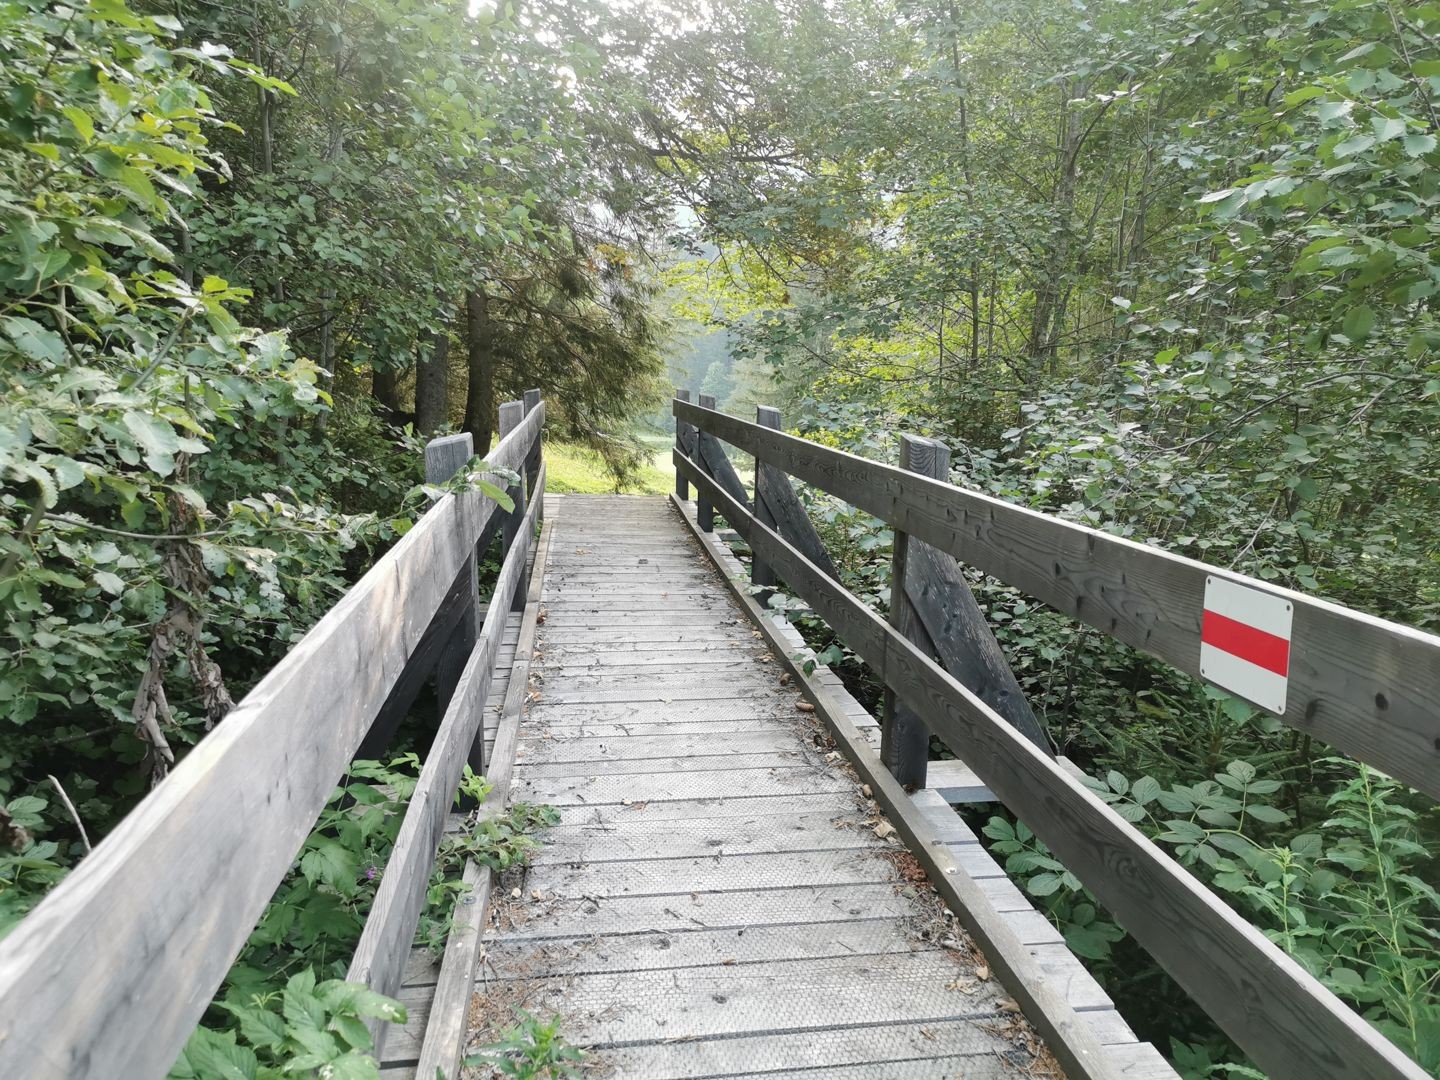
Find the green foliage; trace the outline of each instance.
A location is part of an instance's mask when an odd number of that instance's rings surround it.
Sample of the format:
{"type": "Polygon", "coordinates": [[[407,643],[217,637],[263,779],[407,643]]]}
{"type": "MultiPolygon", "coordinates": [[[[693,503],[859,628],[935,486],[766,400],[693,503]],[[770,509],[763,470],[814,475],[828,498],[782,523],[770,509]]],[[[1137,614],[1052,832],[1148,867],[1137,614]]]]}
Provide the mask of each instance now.
{"type": "Polygon", "coordinates": [[[497,1042],[483,1047],[479,1053],[466,1057],[465,1066],[488,1066],[500,1075],[518,1080],[537,1080],[581,1076],[579,1064],[583,1058],[582,1052],[568,1043],[561,1033],[558,1017],[545,1022],[524,1011],[517,1011],[517,1023],[505,1031],[497,1042]]]}
{"type": "MultiPolygon", "coordinates": [[[[210,1080],[233,1076],[216,1061],[258,1058],[261,1068],[272,1066],[294,1071],[335,1069],[334,1076],[375,1076],[368,1035],[358,1017],[375,1016],[393,1020],[398,1004],[342,980],[380,884],[420,768],[413,753],[387,763],[355,761],[345,782],[337,788],[227,977],[212,1013],[215,1022],[197,1030],[171,1077],[210,1080]]],[[[416,940],[436,951],[443,948],[456,901],[465,895],[459,872],[468,857],[500,870],[524,862],[538,845],[533,833],[558,821],[554,808],[515,803],[500,816],[443,839],[432,871],[416,940]]],[[[458,795],[483,800],[490,786],[467,768],[458,795]]]]}
{"type": "Polygon", "coordinates": [[[407,1012],[400,1003],[366,989],[363,985],[336,979],[316,984],[314,973],[304,969],[289,978],[280,992],[254,996],[247,1004],[228,1003],[223,1007],[236,1019],[237,1029],[218,1031],[203,1027],[196,1029],[170,1073],[171,1080],[273,1080],[301,1073],[345,1080],[377,1080],[380,1067],[370,1053],[373,1047],[365,1017],[404,1024],[407,1012]]]}

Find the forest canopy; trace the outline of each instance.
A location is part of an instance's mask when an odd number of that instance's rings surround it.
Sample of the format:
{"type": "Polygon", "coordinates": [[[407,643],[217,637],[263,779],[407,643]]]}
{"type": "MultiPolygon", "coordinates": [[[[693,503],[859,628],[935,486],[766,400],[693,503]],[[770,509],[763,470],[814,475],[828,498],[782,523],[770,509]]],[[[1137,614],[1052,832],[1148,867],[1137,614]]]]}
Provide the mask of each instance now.
{"type": "MultiPolygon", "coordinates": [[[[642,420],[665,421],[669,385],[683,385],[740,414],[774,404],[797,434],[891,461],[900,431],[936,436],[954,448],[954,482],[1434,632],[1440,628],[1440,214],[1440,5],[1405,0],[616,0],[257,0],[251,4],[0,1],[0,936],[12,927],[424,510],[420,450],[427,436],[461,429],[489,447],[498,403],[541,389],[552,435],[597,452],[621,486],[643,457],[642,420]]],[[[977,594],[1049,734],[1133,820],[1428,1069],[1440,1074],[1435,805],[1267,718],[975,575],[977,594]]],[[[996,812],[985,833],[1136,1026],[1190,1076],[1256,1074],[1014,818],[996,812]]],[[[883,524],[813,490],[805,496],[850,588],[884,611],[892,535],[883,524]]],[[[802,611],[806,632],[860,693],[879,693],[861,664],[802,611]]],[[[336,971],[314,937],[300,950],[323,980],[336,971]]],[[[279,971],[288,927],[264,945],[279,971]]]]}

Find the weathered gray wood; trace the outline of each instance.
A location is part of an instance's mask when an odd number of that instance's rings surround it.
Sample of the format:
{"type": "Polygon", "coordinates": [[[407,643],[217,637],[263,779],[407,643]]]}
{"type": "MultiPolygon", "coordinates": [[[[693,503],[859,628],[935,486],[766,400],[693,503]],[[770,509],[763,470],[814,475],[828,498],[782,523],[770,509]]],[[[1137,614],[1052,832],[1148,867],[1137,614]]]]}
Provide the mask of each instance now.
{"type": "MultiPolygon", "coordinates": [[[[788,484],[783,474],[769,475],[779,472],[756,457],[753,486],[754,494],[754,510],[757,517],[770,528],[779,531],[772,507],[775,498],[769,496],[767,489],[771,484],[788,484]]],[[[754,558],[751,563],[751,585],[762,590],[756,594],[757,602],[763,607],[767,607],[772,593],[770,587],[776,584],[774,573],[762,559],[754,558]]],[[[778,409],[757,404],[756,421],[759,425],[776,430],[782,430],[781,416],[778,409]]]]}
{"type": "MultiPolygon", "coordinates": [[[[723,445],[717,439],[700,429],[695,430],[695,446],[699,461],[707,471],[729,494],[743,505],[749,507],[749,500],[741,480],[725,453],[723,445]]],[[[704,511],[700,519],[707,531],[713,530],[713,506],[708,503],[697,503],[697,509],[704,511]]],[[[712,396],[703,394],[698,398],[702,407],[711,410],[715,409],[715,400],[712,396]]]]}
{"type": "MultiPolygon", "coordinates": [[[[506,489],[514,504],[514,509],[506,516],[502,531],[502,551],[508,553],[514,543],[523,523],[527,520],[526,507],[526,489],[525,468],[521,467],[521,480],[506,489]]],[[[511,401],[501,405],[499,411],[499,430],[502,438],[522,422],[526,414],[526,407],[524,401],[511,401]]],[[[523,591],[517,588],[512,596],[498,596],[497,603],[508,605],[510,610],[522,611],[524,603],[523,591]]]]}
{"type": "Polygon", "coordinates": [[[1045,728],[1034,714],[957,563],[951,557],[920,541],[911,541],[909,558],[911,569],[906,581],[906,597],[925,629],[942,664],[981,699],[1040,748],[1053,755],[1053,747],[1045,728]]]}
{"type": "MultiPolygon", "coordinates": [[[[439,710],[443,714],[476,641],[479,629],[477,564],[473,551],[457,578],[459,589],[463,591],[459,611],[454,628],[440,649],[435,668],[436,693],[439,710]]],[[[441,485],[451,480],[474,456],[472,436],[467,432],[430,440],[425,449],[425,479],[428,484],[441,485]]]]}
{"type": "MultiPolygon", "coordinates": [[[[527,462],[525,473],[527,489],[534,498],[540,466],[543,459],[543,429],[537,435],[527,462]]],[[[527,415],[540,405],[542,398],[541,390],[537,388],[524,391],[523,401],[527,415]]],[[[537,525],[543,525],[544,517],[543,501],[537,516],[537,525]]]]}
{"type": "MultiPolygon", "coordinates": [[[[72,1080],[164,1075],[172,1065],[330,795],[494,511],[494,504],[475,491],[444,496],[104,841],[0,945],[0,1076],[72,1080]]],[[[493,467],[513,467],[544,420],[543,405],[532,421],[490,452],[493,467]]]]}
{"type": "MultiPolygon", "coordinates": [[[[781,628],[727,577],[726,583],[795,680],[805,690],[842,751],[872,789],[872,793],[949,908],[954,911],[989,960],[996,973],[1043,1036],[1046,1044],[1072,1078],[1107,1077],[1115,1074],[1099,1044],[1064,1000],[1045,983],[1023,940],[989,903],[980,888],[960,868],[936,831],[842,709],[838,700],[807,676],[786,644],[781,628]]],[[[707,553],[718,563],[721,557],[712,538],[696,533],[707,553]]],[[[783,564],[777,564],[782,577],[787,573],[783,564]]]]}
{"type": "Polygon", "coordinates": [[[764,428],[724,414],[676,402],[676,416],[829,492],[954,556],[1136,648],[1140,648],[1193,675],[1199,675],[1200,631],[1206,575],[1215,575],[1286,599],[1294,610],[1286,722],[1438,798],[1440,792],[1440,638],[1247,577],[996,499],[764,428]]]}
{"type": "MultiPolygon", "coordinates": [[[[376,717],[355,756],[361,759],[375,759],[382,755],[390,745],[396,731],[407,716],[436,667],[437,662],[462,618],[472,607],[469,589],[472,584],[472,574],[468,562],[456,576],[455,580],[376,717]]],[[[475,609],[477,618],[483,618],[483,605],[475,609]]]]}
{"type": "MultiPolygon", "coordinates": [[[[414,936],[436,853],[470,748],[482,740],[480,707],[487,695],[507,609],[505,603],[491,603],[484,624],[427,756],[403,819],[368,918],[346,976],[380,993],[392,996],[399,987],[406,957],[414,936]]],[[[495,597],[508,597],[524,573],[537,500],[519,532],[519,542],[510,545],[497,580],[495,597]]],[[[375,1053],[381,1054],[388,1024],[373,1020],[367,1022],[375,1039],[375,1053]]],[[[544,465],[539,482],[543,491],[544,465]]]]}
{"type": "Polygon", "coordinates": [[[884,683],[904,695],[937,734],[964,756],[977,773],[1236,1042],[1271,1076],[1296,1078],[1401,1077],[1422,1080],[1426,1073],[1260,933],[961,684],[733,500],[694,463],[677,455],[676,463],[782,577],[867,662],[884,683]]]}
{"type": "MultiPolygon", "coordinates": [[[[708,532],[714,530],[714,519],[713,508],[710,502],[701,498],[697,492],[697,519],[702,529],[708,532]]],[[[698,427],[692,427],[693,439],[692,451],[689,455],[703,467],[709,468],[704,457],[705,437],[698,427]]],[[[714,398],[708,395],[700,395],[699,403],[702,408],[714,409],[716,405],[714,398]]]]}
{"type": "MultiPolygon", "coordinates": [[[[693,429],[685,422],[677,420],[675,426],[675,446],[688,456],[694,456],[693,429]]],[[[677,497],[683,501],[689,501],[689,489],[688,482],[677,473],[676,480],[675,493],[677,497]]],[[[674,398],[689,403],[691,394],[690,390],[677,387],[674,391],[674,398]]]]}
{"type": "MultiPolygon", "coordinates": [[[[464,871],[469,893],[458,902],[436,984],[435,996],[418,1059],[417,1076],[458,1077],[461,1051],[469,1019],[469,1005],[481,936],[487,919],[495,877],[492,869],[469,860],[464,871]]],[[[537,542],[534,563],[526,596],[525,612],[516,644],[516,659],[511,669],[487,777],[492,787],[478,815],[480,822],[500,817],[506,810],[516,754],[520,716],[525,698],[535,641],[551,528],[545,525],[537,542]]],[[[537,472],[535,510],[537,520],[543,500],[543,482],[537,472]]]]}
{"type": "MultiPolygon", "coordinates": [[[[912,790],[926,787],[929,754],[930,730],[923,720],[893,688],[885,686],[881,730],[881,760],[900,785],[912,790]]],[[[910,542],[903,530],[895,529],[893,539],[889,621],[896,632],[913,643],[927,656],[935,657],[935,647],[908,597],[911,574],[908,557],[910,542]]],[[[903,433],[900,437],[900,469],[928,476],[938,476],[948,472],[948,450],[932,440],[903,433]]]]}
{"type": "MultiPolygon", "coordinates": [[[[839,573],[789,479],[783,471],[756,458],[756,496],[754,505],[757,515],[778,533],[806,554],[809,559],[839,581],[839,573]]],[[[761,426],[780,430],[780,417],[778,410],[765,410],[773,415],[760,420],[761,426]]],[[[752,565],[760,564],[752,560],[752,565]]]]}

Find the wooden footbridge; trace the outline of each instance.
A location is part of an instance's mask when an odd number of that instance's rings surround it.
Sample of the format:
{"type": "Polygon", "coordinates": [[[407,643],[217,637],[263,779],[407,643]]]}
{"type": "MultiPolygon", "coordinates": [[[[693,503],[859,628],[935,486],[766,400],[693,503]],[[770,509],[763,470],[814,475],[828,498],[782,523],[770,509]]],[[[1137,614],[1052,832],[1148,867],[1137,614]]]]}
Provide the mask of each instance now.
{"type": "Polygon", "coordinates": [[[1440,640],[950,485],[942,446],[907,436],[897,468],[784,435],[772,409],[752,423],[675,398],[677,491],[673,498],[546,496],[539,394],[502,408],[500,444],[477,466],[465,436],[436,441],[426,456],[431,481],[462,478],[68,879],[0,945],[0,1078],[164,1077],[353,758],[379,753],[432,674],[444,709],[348,976],[407,1004],[408,1022],[372,1026],[383,1077],[458,1077],[463,1055],[519,1009],[557,1019],[564,1037],[587,1050],[587,1074],[645,1077],[1158,1077],[1174,1075],[1154,1048],[1138,1041],[1098,986],[951,809],[957,802],[1000,801],[1016,813],[1271,1077],[1423,1077],[1417,1066],[1106,805],[1050,749],[955,563],[958,558],[1120,640],[1259,701],[1293,726],[1440,796],[1440,640]],[[555,806],[559,819],[529,867],[499,875],[473,862],[441,957],[413,945],[441,836],[521,801],[555,806]],[[896,541],[888,622],[844,589],[792,486],[794,477],[890,522],[896,541]],[[774,588],[805,601],[870,667],[889,692],[879,724],[809,652],[795,629],[760,606],[774,588]],[[501,531],[506,554],[488,605],[478,603],[475,557],[501,531]],[[478,812],[456,812],[453,799],[467,760],[494,785],[478,812]],[[725,445],[755,460],[753,482],[741,482],[725,445]],[[932,732],[957,760],[926,762],[932,732]]]}

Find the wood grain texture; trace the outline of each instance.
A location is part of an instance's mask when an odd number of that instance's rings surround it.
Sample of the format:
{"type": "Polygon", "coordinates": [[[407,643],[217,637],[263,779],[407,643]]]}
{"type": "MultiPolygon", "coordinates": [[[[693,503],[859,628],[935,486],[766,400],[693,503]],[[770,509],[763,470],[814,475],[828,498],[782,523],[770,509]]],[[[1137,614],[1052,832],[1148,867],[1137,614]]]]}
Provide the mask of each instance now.
{"type": "MultiPolygon", "coordinates": [[[[1033,742],[1048,753],[1053,751],[1047,732],[1035,716],[970,587],[954,559],[918,539],[906,543],[908,569],[900,592],[904,594],[909,621],[918,621],[925,629],[925,644],[946,669],[1033,742]]],[[[923,440],[902,436],[901,467],[935,479],[949,479],[950,450],[936,440],[923,440]]],[[[905,635],[920,644],[915,635],[905,635]]]]}
{"type": "MultiPolygon", "coordinates": [[[[505,601],[516,589],[525,569],[531,532],[541,500],[536,499],[503,563],[481,632],[424,762],[346,978],[364,983],[381,994],[392,995],[398,990],[405,963],[417,927],[436,854],[470,748],[479,740],[482,704],[486,698],[509,604],[505,601]]],[[[381,1053],[388,1025],[370,1019],[376,1054],[381,1053]]],[[[538,483],[543,492],[544,474],[543,464],[538,483]]]]}
{"type": "Polygon", "coordinates": [[[872,669],[881,680],[907,700],[945,742],[962,755],[995,795],[1034,831],[1120,922],[1264,1070],[1276,1078],[1403,1077],[1422,1080],[1426,1073],[1248,923],[938,665],[736,503],[691,461],[677,456],[675,462],[751,544],[872,669]]]}
{"type": "MultiPolygon", "coordinates": [[[[440,647],[435,666],[435,687],[439,711],[443,714],[453,694],[461,673],[476,642],[479,628],[477,561],[473,549],[451,590],[457,596],[459,605],[455,625],[440,647]]],[[[426,446],[424,462],[426,483],[436,485],[446,484],[474,457],[472,436],[467,432],[431,440],[426,446]]],[[[509,433],[503,427],[500,435],[509,433]]]]}
{"type": "MultiPolygon", "coordinates": [[[[979,887],[958,869],[957,864],[919,808],[912,803],[902,783],[892,776],[864,737],[826,691],[812,683],[796,660],[794,646],[781,635],[774,620],[765,618],[757,604],[726,575],[726,584],[815,707],[843,752],[866,782],[913,856],[921,863],[934,887],[976,941],[996,973],[1072,1079],[1115,1077],[1100,1044],[1061,997],[1049,988],[1024,945],[992,907],[979,887]]],[[[708,554],[719,563],[721,558],[713,538],[696,534],[708,554]]]]}
{"type": "MultiPolygon", "coordinates": [[[[883,691],[880,759],[897,782],[911,790],[926,787],[931,732],[924,721],[902,696],[888,686],[883,691]]],[[[894,532],[888,619],[895,632],[912,642],[925,656],[936,657],[936,649],[928,628],[923,625],[909,597],[908,588],[914,575],[909,564],[911,541],[907,534],[897,528],[894,532]]],[[[932,440],[903,433],[900,437],[900,468],[922,475],[935,475],[948,466],[948,451],[932,440]]]]}
{"type": "Polygon", "coordinates": [[[827,491],[1125,643],[1148,652],[1192,675],[1199,675],[1200,632],[1206,576],[1213,575],[1286,599],[1294,608],[1286,723],[1390,774],[1440,799],[1440,636],[1422,632],[936,480],[914,477],[896,468],[771,430],[716,412],[677,401],[674,415],[827,491]]]}
{"type": "MultiPolygon", "coordinates": [[[[696,459],[725,490],[742,505],[749,507],[749,498],[744,489],[743,483],[726,454],[720,441],[703,430],[696,429],[696,459]]],[[[708,530],[713,529],[713,508],[707,503],[700,507],[704,512],[701,518],[702,524],[708,530]]],[[[712,396],[701,394],[698,401],[702,407],[711,410],[715,409],[715,400],[712,396]]]]}
{"type": "MultiPolygon", "coordinates": [[[[482,933],[487,920],[495,878],[493,870],[470,859],[465,867],[465,880],[470,889],[456,904],[452,927],[446,942],[428,1022],[424,1033],[416,1073],[420,1077],[458,1077],[462,1046],[468,1019],[468,1009],[482,933]]],[[[487,776],[492,788],[477,817],[482,821],[503,815],[509,801],[509,787],[516,756],[519,721],[524,704],[536,634],[551,531],[549,524],[543,526],[537,542],[529,586],[523,592],[527,600],[497,731],[487,776]]],[[[543,513],[543,477],[537,473],[535,507],[537,521],[543,513]]]]}
{"type": "MultiPolygon", "coordinates": [[[[777,499],[767,493],[767,487],[784,483],[788,488],[788,483],[782,472],[756,458],[753,482],[754,500],[753,508],[757,517],[770,528],[780,531],[772,506],[777,499]]],[[[766,607],[772,594],[770,587],[777,583],[772,569],[762,559],[752,559],[750,572],[751,584],[762,590],[756,594],[759,606],[766,607]]],[[[778,409],[768,406],[756,405],[756,422],[761,426],[776,430],[782,430],[781,414],[778,409]]]]}
{"type": "MultiPolygon", "coordinates": [[[[684,422],[677,420],[675,426],[675,447],[688,456],[693,457],[695,453],[693,442],[693,428],[684,422]]],[[[689,483],[677,473],[675,485],[675,495],[682,500],[689,500],[689,483]]],[[[674,399],[686,402],[690,401],[691,393],[688,389],[676,387],[674,391],[674,399]]]]}
{"type": "MultiPolygon", "coordinates": [[[[400,540],[125,820],[0,944],[0,1074],[37,1080],[161,1076],[170,1068],[292,861],[495,508],[477,491],[446,495],[400,540]]],[[[543,423],[544,407],[487,458],[494,467],[514,467],[543,423]]]]}

